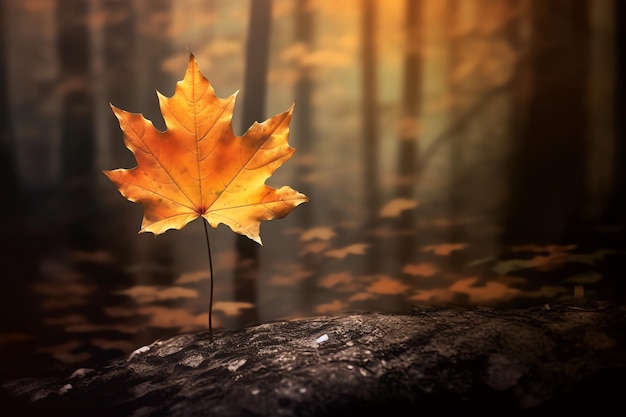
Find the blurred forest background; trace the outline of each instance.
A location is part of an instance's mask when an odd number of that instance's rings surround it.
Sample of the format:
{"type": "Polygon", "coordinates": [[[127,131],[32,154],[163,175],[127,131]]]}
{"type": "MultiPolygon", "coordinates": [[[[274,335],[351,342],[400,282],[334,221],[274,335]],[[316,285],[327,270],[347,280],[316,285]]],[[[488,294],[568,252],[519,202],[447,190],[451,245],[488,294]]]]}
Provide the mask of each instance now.
{"type": "Polygon", "coordinates": [[[2,371],[5,375],[40,373],[119,356],[163,336],[207,328],[209,273],[203,228],[199,220],[162,236],[138,235],[143,209],[124,199],[100,171],[135,166],[109,104],[143,115],[164,130],[155,90],[169,96],[183,76],[190,50],[221,98],[239,91],[233,123],[237,134],[296,102],[289,143],[299,150],[268,181],[269,186],[289,185],[312,198],[285,218],[261,224],[262,247],[221,226],[210,230],[215,276],[214,328],[237,328],[264,321],[352,311],[410,312],[411,305],[530,305],[598,297],[624,302],[626,201],[625,61],[626,1],[611,0],[3,0],[0,12],[0,172],[3,180],[0,242],[3,288],[0,296],[2,371]]]}

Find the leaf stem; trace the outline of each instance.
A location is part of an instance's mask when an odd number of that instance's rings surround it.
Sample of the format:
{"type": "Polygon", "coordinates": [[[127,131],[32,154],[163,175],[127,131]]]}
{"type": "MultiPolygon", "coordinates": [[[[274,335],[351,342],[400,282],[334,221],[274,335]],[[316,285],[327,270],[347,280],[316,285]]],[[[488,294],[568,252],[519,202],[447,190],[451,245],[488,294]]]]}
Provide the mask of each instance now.
{"type": "Polygon", "coordinates": [[[213,339],[212,318],[213,300],[214,288],[213,281],[213,270],[212,261],[211,250],[208,231],[206,219],[203,218],[203,223],[207,245],[209,264],[210,278],[209,276],[210,284],[209,312],[208,324],[209,328],[209,339],[212,343],[213,339]]]}

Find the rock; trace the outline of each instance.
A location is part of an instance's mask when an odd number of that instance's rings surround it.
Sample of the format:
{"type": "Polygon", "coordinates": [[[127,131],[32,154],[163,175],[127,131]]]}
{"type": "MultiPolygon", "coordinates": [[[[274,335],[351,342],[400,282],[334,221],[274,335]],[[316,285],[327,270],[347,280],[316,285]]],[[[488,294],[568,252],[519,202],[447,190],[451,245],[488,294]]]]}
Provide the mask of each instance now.
{"type": "Polygon", "coordinates": [[[626,392],[626,385],[622,383],[626,366],[626,307],[597,302],[592,304],[549,306],[521,309],[433,307],[418,309],[407,315],[377,314],[351,314],[267,323],[239,330],[216,330],[212,342],[207,331],[184,334],[140,348],[127,357],[93,369],[69,370],[67,376],[43,379],[23,378],[5,383],[3,402],[19,416],[38,415],[142,417],[153,416],[183,417],[198,416],[318,416],[513,415],[534,415],[539,412],[603,414],[602,410],[620,406],[626,392]]]}

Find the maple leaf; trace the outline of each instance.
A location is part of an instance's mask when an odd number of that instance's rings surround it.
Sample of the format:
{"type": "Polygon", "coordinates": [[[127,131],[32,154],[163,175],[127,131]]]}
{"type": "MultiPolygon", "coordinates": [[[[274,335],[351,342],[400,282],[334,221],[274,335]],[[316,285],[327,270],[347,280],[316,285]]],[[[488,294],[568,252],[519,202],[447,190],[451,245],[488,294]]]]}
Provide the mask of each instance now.
{"type": "Polygon", "coordinates": [[[213,87],[200,71],[194,56],[191,52],[184,79],[178,82],[173,97],[166,97],[157,92],[160,107],[166,126],[166,131],[160,131],[141,114],[128,112],[111,105],[123,132],[125,145],[134,155],[138,165],[134,168],[103,171],[124,197],[143,206],[144,216],[139,233],[148,232],[158,235],[170,229],[180,229],[196,218],[203,217],[214,229],[222,222],[234,231],[262,244],[260,236],[260,222],[284,217],[300,204],[308,201],[308,197],[286,186],[277,189],[267,186],[265,182],[296,150],[288,145],[289,125],[294,107],[261,123],[255,122],[243,136],[235,136],[232,126],[232,117],[237,93],[223,99],[216,96],[213,87]]]}

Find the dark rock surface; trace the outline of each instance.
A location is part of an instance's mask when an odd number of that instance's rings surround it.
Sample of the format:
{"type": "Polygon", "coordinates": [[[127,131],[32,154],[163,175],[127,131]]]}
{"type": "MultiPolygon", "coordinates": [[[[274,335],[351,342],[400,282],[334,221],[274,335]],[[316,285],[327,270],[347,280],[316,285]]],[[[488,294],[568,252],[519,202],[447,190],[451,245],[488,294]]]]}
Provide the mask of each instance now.
{"type": "Polygon", "coordinates": [[[216,331],[212,343],[205,332],[186,334],[155,342],[124,358],[95,369],[81,369],[69,375],[45,379],[22,378],[3,384],[3,416],[170,416],[298,416],[535,415],[540,412],[604,415],[618,414],[626,394],[626,307],[605,303],[515,309],[446,307],[417,309],[411,315],[355,314],[268,323],[235,331],[216,331]]]}

